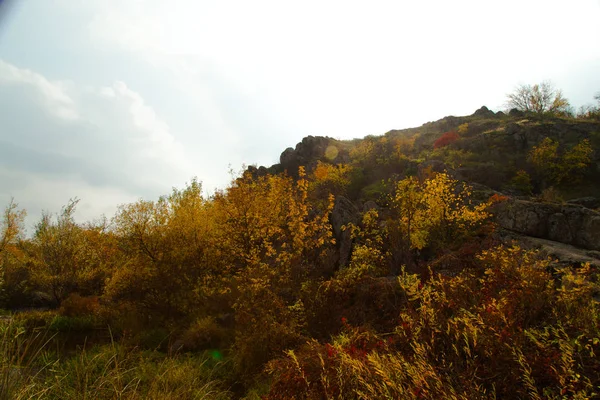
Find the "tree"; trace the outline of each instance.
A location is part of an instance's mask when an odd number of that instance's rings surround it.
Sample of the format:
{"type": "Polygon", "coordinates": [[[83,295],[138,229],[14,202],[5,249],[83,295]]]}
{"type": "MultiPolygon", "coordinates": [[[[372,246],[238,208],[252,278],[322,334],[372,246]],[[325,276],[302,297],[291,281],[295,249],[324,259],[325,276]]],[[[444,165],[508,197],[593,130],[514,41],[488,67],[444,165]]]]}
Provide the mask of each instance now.
{"type": "Polygon", "coordinates": [[[77,290],[78,283],[80,275],[84,273],[86,251],[83,245],[82,236],[82,228],[74,221],[74,211],[79,200],[70,200],[68,204],[64,207],[54,223],[51,214],[44,212],[41,219],[37,224],[33,239],[33,247],[30,256],[34,264],[34,279],[39,286],[50,293],[57,305],[70,294],[77,290]]]}
{"type": "Polygon", "coordinates": [[[173,318],[188,315],[198,307],[194,293],[199,281],[210,273],[212,263],[207,260],[210,236],[212,225],[207,213],[209,206],[202,196],[201,183],[194,178],[183,190],[174,189],[170,195],[161,197],[158,201],[147,201],[141,200],[136,203],[122,206],[113,220],[114,229],[124,261],[114,273],[107,286],[106,293],[112,300],[128,302],[137,306],[139,314],[143,317],[173,318]]]}
{"type": "Polygon", "coordinates": [[[392,226],[400,232],[399,236],[406,244],[406,248],[420,250],[426,247],[437,249],[443,248],[467,236],[482,222],[491,216],[488,211],[489,203],[484,203],[477,205],[472,204],[470,198],[470,188],[453,179],[446,173],[437,173],[421,182],[413,176],[398,182],[395,194],[392,199],[393,208],[397,215],[396,221],[392,226]]]}
{"type": "Polygon", "coordinates": [[[582,175],[591,163],[591,156],[593,149],[589,140],[585,139],[567,151],[562,156],[558,154],[559,144],[556,140],[546,137],[541,143],[533,147],[529,154],[528,158],[542,177],[557,184],[564,182],[567,178],[574,182],[580,180],[582,175]]]}
{"type": "Polygon", "coordinates": [[[577,114],[577,118],[588,119],[600,119],[600,91],[593,97],[597,101],[597,105],[588,104],[581,106],[577,114]]]}
{"type": "Polygon", "coordinates": [[[515,108],[521,111],[535,113],[540,115],[549,113],[550,114],[563,115],[569,113],[570,109],[570,105],[568,101],[563,95],[561,90],[555,88],[552,83],[548,81],[541,82],[543,83],[532,85],[519,85],[514,92],[507,95],[507,106],[510,108],[515,108]]]}
{"type": "Polygon", "coordinates": [[[17,240],[19,239],[23,232],[23,222],[26,214],[24,210],[18,210],[18,204],[14,202],[14,199],[11,199],[10,204],[6,207],[0,223],[0,255],[11,245],[17,240]]]}
{"type": "Polygon", "coordinates": [[[5,281],[7,274],[7,270],[10,270],[9,266],[15,258],[17,253],[16,245],[21,238],[23,233],[23,222],[26,214],[24,210],[18,210],[18,206],[12,198],[2,216],[2,220],[0,220],[0,297],[4,297],[5,293],[5,285],[10,287],[11,283],[9,279],[5,281]]]}

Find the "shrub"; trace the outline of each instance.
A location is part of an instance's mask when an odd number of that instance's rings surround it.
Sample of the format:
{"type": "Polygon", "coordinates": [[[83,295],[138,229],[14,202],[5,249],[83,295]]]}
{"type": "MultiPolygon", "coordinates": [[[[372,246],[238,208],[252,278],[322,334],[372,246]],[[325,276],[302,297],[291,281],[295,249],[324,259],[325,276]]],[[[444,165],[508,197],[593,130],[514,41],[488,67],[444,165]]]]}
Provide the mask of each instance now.
{"type": "Polygon", "coordinates": [[[220,348],[228,342],[230,335],[228,331],[219,325],[213,317],[206,317],[196,320],[183,334],[181,340],[181,345],[184,350],[190,350],[194,351],[208,349],[220,348]]]}
{"type": "Polygon", "coordinates": [[[564,199],[561,194],[559,190],[558,190],[553,187],[549,187],[549,188],[544,189],[538,197],[538,199],[544,202],[559,203],[563,203],[564,199]]]}
{"type": "Polygon", "coordinates": [[[61,315],[69,317],[82,316],[87,316],[96,315],[99,310],[99,302],[97,296],[83,297],[76,293],[73,293],[66,298],[61,304],[59,311],[61,315]]]}
{"type": "Polygon", "coordinates": [[[13,317],[13,319],[17,325],[21,326],[27,330],[33,330],[37,328],[44,328],[48,327],[52,320],[55,318],[56,314],[54,311],[26,311],[28,312],[16,313],[13,317]]]}
{"type": "Polygon", "coordinates": [[[514,177],[510,180],[510,186],[518,191],[523,194],[527,195],[531,194],[533,189],[531,181],[531,178],[527,172],[523,170],[519,170],[514,177]]]}
{"type": "Polygon", "coordinates": [[[597,273],[588,265],[578,269],[568,268],[559,273],[555,281],[549,272],[550,262],[539,258],[536,253],[513,247],[500,246],[480,252],[474,268],[466,269],[452,277],[437,276],[423,282],[417,275],[402,273],[398,278],[397,284],[406,300],[395,319],[396,327],[386,333],[378,333],[362,328],[354,328],[344,320],[344,331],[327,343],[312,341],[269,364],[269,372],[273,378],[269,399],[302,398],[421,398],[425,399],[522,398],[595,398],[599,380],[600,361],[595,357],[600,348],[600,322],[593,294],[598,290],[597,273]]]}
{"type": "Polygon", "coordinates": [[[434,142],[434,149],[436,149],[444,147],[458,140],[460,136],[457,132],[453,131],[448,131],[450,132],[446,132],[439,138],[434,142]]]}

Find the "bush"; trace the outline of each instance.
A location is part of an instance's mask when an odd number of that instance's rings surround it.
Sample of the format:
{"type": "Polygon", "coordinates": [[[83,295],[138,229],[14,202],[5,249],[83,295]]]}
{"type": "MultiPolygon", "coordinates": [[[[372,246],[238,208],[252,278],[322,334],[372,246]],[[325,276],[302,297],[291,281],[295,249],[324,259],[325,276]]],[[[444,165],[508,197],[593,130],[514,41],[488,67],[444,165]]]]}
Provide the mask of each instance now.
{"type": "Polygon", "coordinates": [[[453,131],[448,131],[450,132],[446,132],[439,138],[434,142],[434,149],[436,149],[444,147],[458,140],[460,136],[457,132],[453,131]]]}
{"type": "Polygon", "coordinates": [[[89,331],[94,329],[95,325],[95,319],[91,316],[84,316],[70,317],[61,315],[57,315],[53,319],[48,326],[50,330],[62,332],[79,331],[89,331]]]}
{"type": "Polygon", "coordinates": [[[61,315],[70,317],[81,316],[87,316],[96,315],[99,310],[99,302],[97,296],[83,297],[76,293],[73,293],[66,298],[61,304],[59,311],[61,315]]]}
{"type": "Polygon", "coordinates": [[[567,269],[557,274],[555,281],[549,272],[550,261],[538,258],[537,254],[514,247],[499,246],[479,253],[475,268],[465,270],[452,277],[437,276],[425,282],[416,275],[402,273],[396,283],[407,301],[398,312],[394,329],[383,334],[363,328],[354,328],[345,321],[344,331],[327,343],[312,341],[268,365],[273,381],[268,399],[305,398],[421,398],[425,399],[524,398],[594,398],[600,379],[600,362],[596,356],[600,348],[600,322],[593,294],[599,289],[597,272],[588,265],[579,269],[567,269]]]}
{"type": "Polygon", "coordinates": [[[230,334],[225,328],[221,327],[213,317],[204,317],[193,323],[183,334],[181,340],[181,345],[184,350],[189,350],[193,351],[209,349],[222,348],[230,339],[230,334]]]}
{"type": "Polygon", "coordinates": [[[511,180],[509,185],[516,190],[521,193],[525,195],[530,195],[533,189],[532,185],[531,178],[527,172],[523,170],[519,170],[516,174],[511,180]]]}
{"type": "Polygon", "coordinates": [[[563,203],[564,199],[561,194],[559,190],[558,190],[553,187],[549,187],[549,188],[544,189],[538,197],[538,199],[544,202],[557,203],[563,203]]]}
{"type": "Polygon", "coordinates": [[[54,311],[28,311],[14,314],[13,319],[17,325],[21,326],[29,331],[38,328],[44,328],[48,327],[53,319],[55,318],[56,314],[54,311]]]}

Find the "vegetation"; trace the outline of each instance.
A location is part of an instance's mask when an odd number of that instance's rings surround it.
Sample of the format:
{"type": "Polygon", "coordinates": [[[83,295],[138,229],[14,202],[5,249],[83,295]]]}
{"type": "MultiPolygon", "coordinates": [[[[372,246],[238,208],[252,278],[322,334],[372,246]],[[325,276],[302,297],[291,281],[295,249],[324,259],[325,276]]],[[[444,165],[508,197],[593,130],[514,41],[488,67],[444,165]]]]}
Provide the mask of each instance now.
{"type": "Polygon", "coordinates": [[[529,159],[536,169],[538,173],[551,183],[559,184],[568,179],[572,181],[582,180],[582,176],[591,163],[591,155],[594,151],[588,139],[585,139],[567,151],[560,157],[558,153],[559,143],[555,140],[547,137],[538,145],[533,147],[529,154],[529,159]]]}
{"type": "Polygon", "coordinates": [[[293,176],[249,170],[233,179],[229,187],[205,198],[198,179],[158,199],[121,205],[113,219],[81,224],[74,219],[77,200],[70,201],[58,215],[44,214],[29,237],[23,227],[25,212],[13,201],[7,206],[0,223],[0,307],[9,310],[0,315],[0,398],[249,399],[379,399],[594,398],[600,396],[600,315],[598,311],[599,273],[592,264],[561,265],[500,236],[493,217],[496,205],[516,194],[554,200],[576,193],[590,196],[597,188],[600,126],[589,118],[560,115],[540,121],[527,115],[516,118],[484,110],[478,115],[448,118],[418,128],[347,142],[329,140],[320,159],[307,160],[293,176]]]}
{"type": "Polygon", "coordinates": [[[507,104],[509,108],[515,108],[519,111],[536,113],[540,115],[544,114],[565,115],[570,112],[570,105],[567,99],[563,96],[562,91],[555,88],[551,82],[545,81],[539,84],[529,85],[521,85],[516,88],[515,91],[507,96],[507,104]]]}

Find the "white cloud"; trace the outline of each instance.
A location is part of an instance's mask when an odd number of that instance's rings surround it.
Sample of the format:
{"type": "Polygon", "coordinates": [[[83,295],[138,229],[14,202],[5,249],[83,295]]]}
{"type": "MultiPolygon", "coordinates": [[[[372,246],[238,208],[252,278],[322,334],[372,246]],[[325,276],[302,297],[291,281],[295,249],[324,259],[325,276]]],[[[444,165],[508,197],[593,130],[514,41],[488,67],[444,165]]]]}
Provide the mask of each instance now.
{"type": "Polygon", "coordinates": [[[0,118],[7,122],[5,127],[7,134],[0,137],[0,182],[4,193],[35,200],[33,210],[56,208],[58,198],[62,198],[62,204],[77,195],[88,210],[103,213],[109,203],[113,208],[117,204],[138,197],[154,198],[169,191],[172,186],[181,185],[192,176],[193,170],[182,145],[175,137],[168,126],[144,100],[140,94],[132,90],[123,82],[100,88],[80,87],[73,83],[65,84],[48,80],[43,75],[0,61],[0,118]]]}
{"type": "Polygon", "coordinates": [[[67,183],[99,198],[92,201],[98,206],[115,201],[116,195],[153,197],[197,174],[209,189],[227,184],[227,163],[236,169],[243,163],[275,163],[281,151],[308,134],[350,138],[413,126],[451,114],[467,114],[484,104],[494,109],[503,105],[505,94],[517,84],[553,79],[568,97],[590,101],[599,81],[593,68],[581,68],[599,63],[600,8],[595,0],[575,0],[567,5],[559,0],[507,0],[501,4],[474,0],[405,2],[383,0],[374,2],[346,0],[290,2],[267,0],[248,1],[156,0],[50,0],[42,2],[22,2],[0,45],[3,54],[12,55],[0,64],[0,117],[3,122],[0,186],[25,197],[27,183],[41,205],[44,198],[32,190],[51,181],[60,197],[67,183]],[[17,170],[23,174],[20,180],[9,177],[17,170]],[[576,80],[563,79],[567,74],[578,75],[576,80]]]}
{"type": "Polygon", "coordinates": [[[70,120],[74,120],[78,119],[78,115],[74,108],[74,103],[67,93],[66,88],[66,83],[56,82],[50,82],[40,75],[27,69],[20,69],[0,59],[0,85],[26,85],[36,88],[39,100],[44,102],[48,111],[63,119],[70,120]]]}

